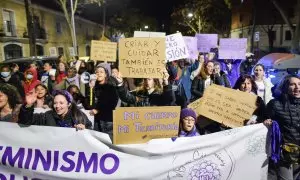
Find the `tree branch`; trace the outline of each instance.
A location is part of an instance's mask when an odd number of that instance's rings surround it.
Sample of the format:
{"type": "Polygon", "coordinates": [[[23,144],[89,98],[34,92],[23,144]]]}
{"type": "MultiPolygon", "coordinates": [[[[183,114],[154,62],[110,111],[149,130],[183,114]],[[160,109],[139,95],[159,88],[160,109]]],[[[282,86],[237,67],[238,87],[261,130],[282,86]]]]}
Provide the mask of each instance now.
{"type": "Polygon", "coordinates": [[[271,0],[275,7],[279,12],[281,15],[283,19],[290,29],[292,34],[293,37],[295,33],[294,34],[294,29],[292,24],[286,13],[285,13],[278,3],[277,0],[271,0]]]}

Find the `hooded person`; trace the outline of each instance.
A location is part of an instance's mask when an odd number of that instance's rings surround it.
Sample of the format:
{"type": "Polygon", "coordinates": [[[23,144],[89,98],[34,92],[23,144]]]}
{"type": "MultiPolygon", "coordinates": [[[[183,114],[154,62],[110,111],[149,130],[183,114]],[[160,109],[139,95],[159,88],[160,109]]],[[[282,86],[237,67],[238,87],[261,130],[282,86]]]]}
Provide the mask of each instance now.
{"type": "MultiPolygon", "coordinates": [[[[92,93],[93,94],[91,111],[90,113],[95,116],[95,121],[94,130],[102,132],[107,133],[112,136],[113,128],[113,111],[117,105],[119,99],[115,86],[112,82],[110,65],[106,63],[101,63],[96,67],[95,71],[96,77],[96,81],[95,86],[92,93]]],[[[91,97],[89,97],[85,99],[89,99],[91,97]]],[[[91,94],[90,92],[86,94],[91,94]]]]}
{"type": "Polygon", "coordinates": [[[182,109],[180,115],[180,127],[178,136],[181,137],[187,137],[200,136],[200,135],[197,130],[196,125],[197,116],[195,112],[192,109],[188,108],[184,108],[186,109],[182,109]]]}
{"type": "Polygon", "coordinates": [[[24,90],[25,94],[29,93],[32,90],[39,84],[41,83],[38,79],[37,70],[33,68],[30,68],[26,70],[24,74],[25,79],[24,84],[24,90]]]}

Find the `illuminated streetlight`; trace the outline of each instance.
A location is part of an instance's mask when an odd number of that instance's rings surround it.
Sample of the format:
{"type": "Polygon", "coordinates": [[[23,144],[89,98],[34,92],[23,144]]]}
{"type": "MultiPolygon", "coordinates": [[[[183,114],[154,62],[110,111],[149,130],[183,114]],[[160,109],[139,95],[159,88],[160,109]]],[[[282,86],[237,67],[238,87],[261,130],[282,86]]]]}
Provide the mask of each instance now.
{"type": "Polygon", "coordinates": [[[143,27],[146,29],[148,29],[150,27],[147,25],[143,27]]]}
{"type": "Polygon", "coordinates": [[[193,17],[193,13],[188,13],[188,17],[190,18],[193,17]]]}

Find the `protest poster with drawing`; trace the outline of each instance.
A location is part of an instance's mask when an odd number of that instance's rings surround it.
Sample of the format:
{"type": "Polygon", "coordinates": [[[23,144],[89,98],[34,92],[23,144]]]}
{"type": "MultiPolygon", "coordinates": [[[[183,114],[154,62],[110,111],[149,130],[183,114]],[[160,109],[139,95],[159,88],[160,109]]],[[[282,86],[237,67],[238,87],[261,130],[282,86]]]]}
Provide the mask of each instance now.
{"type": "Polygon", "coordinates": [[[163,78],[163,72],[165,69],[165,38],[124,38],[120,39],[119,46],[119,69],[123,77],[138,78],[163,78]]]}
{"type": "Polygon", "coordinates": [[[113,129],[113,140],[114,144],[130,144],[143,143],[147,142],[152,139],[160,138],[177,137],[179,129],[180,110],[180,106],[167,106],[163,107],[138,107],[140,108],[132,107],[121,107],[117,108],[113,113],[114,120],[113,129]]]}
{"type": "Polygon", "coordinates": [[[166,36],[166,61],[169,62],[181,59],[184,59],[189,57],[189,52],[182,35],[181,33],[175,33],[177,34],[173,34],[166,36]]]}
{"type": "Polygon", "coordinates": [[[247,38],[224,38],[220,40],[219,59],[239,59],[243,60],[246,59],[247,43],[247,38]]]}
{"type": "Polygon", "coordinates": [[[236,90],[216,85],[211,85],[205,90],[204,94],[199,103],[195,109],[197,113],[210,119],[228,126],[232,128],[244,126],[245,120],[251,119],[253,113],[257,108],[256,104],[257,96],[249,93],[236,90]]]}
{"type": "Polygon", "coordinates": [[[116,62],[117,56],[117,43],[113,42],[100,41],[92,40],[91,43],[91,60],[97,61],[101,61],[116,62]]]}
{"type": "Polygon", "coordinates": [[[196,34],[197,42],[198,51],[204,53],[206,53],[210,52],[211,48],[216,48],[218,45],[218,34],[196,34]]]}
{"type": "Polygon", "coordinates": [[[194,37],[185,36],[183,37],[189,53],[189,57],[188,58],[196,60],[194,59],[198,59],[198,52],[199,54],[197,47],[197,39],[198,38],[194,37]]]}

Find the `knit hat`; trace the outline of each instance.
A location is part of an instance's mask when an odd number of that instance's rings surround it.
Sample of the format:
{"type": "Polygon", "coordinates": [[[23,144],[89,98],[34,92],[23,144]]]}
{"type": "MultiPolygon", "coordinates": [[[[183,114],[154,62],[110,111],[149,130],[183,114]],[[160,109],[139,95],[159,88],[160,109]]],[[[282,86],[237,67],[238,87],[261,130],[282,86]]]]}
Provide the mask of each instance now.
{"type": "Polygon", "coordinates": [[[97,65],[96,69],[101,68],[103,68],[105,70],[107,77],[111,76],[111,68],[110,64],[106,63],[101,63],[97,65]]]}
{"type": "Polygon", "coordinates": [[[180,114],[180,118],[181,120],[185,118],[186,117],[190,116],[194,118],[196,120],[197,119],[197,115],[196,114],[193,110],[189,108],[184,108],[186,109],[182,109],[180,114]]]}

